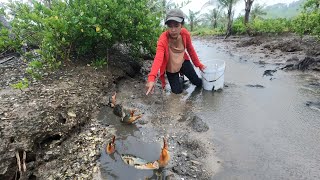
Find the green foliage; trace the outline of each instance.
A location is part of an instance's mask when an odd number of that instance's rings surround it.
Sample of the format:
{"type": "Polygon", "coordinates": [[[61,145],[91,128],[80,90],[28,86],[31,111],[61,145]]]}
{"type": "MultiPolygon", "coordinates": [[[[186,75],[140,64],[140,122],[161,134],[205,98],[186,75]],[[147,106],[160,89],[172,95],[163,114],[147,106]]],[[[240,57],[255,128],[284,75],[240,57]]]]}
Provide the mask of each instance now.
{"type": "Polygon", "coordinates": [[[199,28],[194,31],[190,33],[193,35],[196,36],[205,36],[220,35],[224,34],[224,30],[223,29],[219,29],[205,28],[199,28]]]}
{"type": "Polygon", "coordinates": [[[97,59],[91,62],[91,66],[95,67],[96,68],[103,68],[106,64],[107,66],[107,60],[103,58],[99,59],[97,59]]]}
{"type": "Polygon", "coordinates": [[[294,27],[294,31],[301,37],[303,37],[303,35],[307,33],[308,29],[309,29],[306,22],[307,22],[308,17],[307,14],[303,13],[301,14],[293,20],[294,27]]]}
{"type": "Polygon", "coordinates": [[[118,1],[110,0],[70,0],[66,1],[60,0],[52,0],[50,6],[50,8],[40,2],[34,1],[30,3],[13,2],[8,6],[14,18],[12,22],[12,29],[15,35],[20,38],[23,43],[34,46],[39,47],[39,53],[43,62],[43,67],[50,69],[58,68],[62,62],[69,60],[73,57],[86,56],[94,57],[97,54],[102,54],[116,43],[122,43],[128,45],[133,52],[142,52],[154,53],[158,36],[162,30],[158,27],[160,23],[159,14],[151,12],[147,5],[150,0],[135,0],[137,1],[127,0],[118,1]]]}
{"type": "Polygon", "coordinates": [[[36,69],[41,69],[43,67],[43,63],[39,61],[35,60],[34,60],[29,63],[29,67],[36,69]]]}
{"type": "Polygon", "coordinates": [[[319,1],[312,0],[308,0],[304,5],[304,9],[302,13],[299,14],[293,21],[293,26],[294,32],[295,32],[301,36],[301,37],[306,34],[310,34],[316,36],[320,39],[320,14],[319,1]]]}
{"type": "Polygon", "coordinates": [[[315,11],[319,10],[320,6],[320,1],[318,0],[308,0],[304,3],[303,8],[305,11],[315,11]]]}
{"type": "Polygon", "coordinates": [[[277,19],[255,19],[250,25],[252,30],[253,30],[257,33],[275,33],[277,34],[285,32],[289,32],[290,30],[291,25],[290,20],[288,20],[284,18],[279,18],[277,19]]]}
{"type": "Polygon", "coordinates": [[[32,78],[37,79],[37,80],[42,78],[43,71],[45,70],[44,67],[43,63],[39,60],[32,60],[28,65],[27,70],[26,68],[26,72],[30,75],[31,75],[32,78]]]}
{"type": "MultiPolygon", "coordinates": [[[[16,40],[16,39],[12,34],[9,29],[2,24],[0,20],[0,52],[9,51],[13,51],[19,48],[20,46],[20,42],[16,40]]],[[[5,13],[4,14],[4,9],[0,8],[0,16],[4,17],[5,13]]]]}
{"type": "Polygon", "coordinates": [[[244,16],[241,16],[237,18],[233,23],[232,28],[233,34],[245,34],[247,29],[244,24],[244,16]]]}
{"type": "Polygon", "coordinates": [[[282,18],[274,19],[261,19],[257,18],[250,22],[247,27],[244,24],[244,18],[245,17],[241,16],[234,21],[233,26],[233,34],[243,34],[247,33],[247,28],[251,28],[250,29],[251,33],[255,34],[259,34],[268,33],[278,34],[286,32],[291,32],[291,28],[292,24],[290,20],[282,18]]]}
{"type": "Polygon", "coordinates": [[[23,78],[22,80],[15,84],[11,84],[11,87],[15,89],[18,89],[22,91],[24,89],[29,87],[29,82],[27,78],[23,78]]]}
{"type": "Polygon", "coordinates": [[[1,22],[0,24],[0,52],[3,52],[7,50],[10,51],[15,50],[19,45],[14,39],[10,38],[10,31],[6,28],[2,26],[1,27],[1,22]]]}
{"type": "Polygon", "coordinates": [[[233,26],[234,34],[246,34],[246,29],[250,27],[250,31],[254,34],[265,33],[270,33],[277,34],[285,32],[294,32],[301,36],[308,34],[316,36],[320,39],[320,14],[319,1],[315,0],[307,0],[303,7],[303,11],[296,17],[292,20],[283,18],[272,19],[268,19],[254,18],[248,25],[248,27],[244,26],[242,17],[235,19],[233,26]]]}
{"type": "Polygon", "coordinates": [[[26,72],[33,78],[38,80],[41,79],[42,79],[42,75],[46,72],[48,68],[48,64],[47,62],[42,60],[40,54],[41,50],[34,50],[32,51],[31,51],[24,53],[24,61],[27,62],[28,62],[28,67],[26,68],[26,72]]]}

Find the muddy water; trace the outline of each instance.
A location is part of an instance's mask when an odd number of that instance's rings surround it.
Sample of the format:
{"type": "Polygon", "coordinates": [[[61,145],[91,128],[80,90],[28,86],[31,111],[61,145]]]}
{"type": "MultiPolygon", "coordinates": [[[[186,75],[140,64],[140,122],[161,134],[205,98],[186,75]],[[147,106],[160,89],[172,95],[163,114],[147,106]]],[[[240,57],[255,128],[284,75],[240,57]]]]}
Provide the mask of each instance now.
{"type": "MultiPolygon", "coordinates": [[[[248,59],[243,55],[231,54],[218,45],[195,41],[194,45],[198,52],[200,59],[208,65],[212,59],[221,59],[226,61],[225,82],[227,86],[221,91],[215,92],[196,90],[191,84],[181,96],[172,96],[167,90],[166,97],[170,103],[166,105],[166,113],[175,115],[184,110],[186,105],[209,125],[209,131],[196,135],[210,141],[213,148],[207,148],[210,152],[219,158],[209,157],[202,161],[213,173],[212,179],[315,179],[320,179],[320,127],[320,113],[319,109],[306,106],[306,101],[320,101],[319,89],[308,84],[317,83],[311,75],[299,73],[289,73],[278,70],[273,76],[262,76],[265,70],[277,68],[275,66],[252,63],[261,59],[248,59]],[[260,85],[264,88],[250,87],[247,85],[260,85]],[[214,167],[218,158],[220,168],[214,167]]],[[[133,125],[128,126],[120,123],[118,119],[108,107],[103,109],[99,119],[115,129],[117,152],[113,155],[108,155],[102,151],[101,160],[101,179],[165,179],[166,171],[161,172],[150,170],[138,170],[123,163],[120,154],[132,154],[149,161],[158,159],[162,144],[161,137],[164,133],[153,123],[140,121],[133,125]]],[[[146,109],[144,116],[148,117],[148,105],[143,104],[144,94],[134,96],[135,106],[141,109],[146,109]]],[[[121,91],[121,98],[132,98],[132,91],[121,91]]],[[[180,154],[169,146],[172,156],[180,154]]],[[[171,143],[176,141],[173,135],[171,143]]],[[[172,133],[179,130],[172,128],[172,133]]],[[[198,179],[188,177],[185,179],[198,179]]]]}
{"type": "Polygon", "coordinates": [[[211,59],[221,59],[226,61],[225,82],[227,86],[222,92],[203,92],[199,104],[202,108],[200,113],[209,126],[216,150],[216,154],[221,160],[222,169],[211,179],[320,179],[320,112],[317,108],[312,109],[306,106],[306,101],[319,101],[320,97],[319,90],[307,88],[309,81],[313,79],[312,76],[306,75],[299,73],[287,73],[278,70],[273,76],[262,76],[265,70],[270,69],[275,69],[275,67],[270,65],[262,65],[254,63],[250,60],[236,55],[231,54],[216,45],[196,41],[195,45],[201,60],[210,62],[211,59]],[[253,85],[260,84],[265,88],[248,87],[249,84],[253,85]]]}

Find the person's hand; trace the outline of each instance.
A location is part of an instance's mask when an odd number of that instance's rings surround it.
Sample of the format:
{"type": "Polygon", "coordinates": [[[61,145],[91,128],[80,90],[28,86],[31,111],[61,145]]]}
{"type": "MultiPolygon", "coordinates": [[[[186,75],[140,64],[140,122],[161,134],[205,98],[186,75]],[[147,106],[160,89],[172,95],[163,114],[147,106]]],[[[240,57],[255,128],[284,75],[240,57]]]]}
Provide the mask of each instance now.
{"type": "Polygon", "coordinates": [[[155,83],[156,82],[148,82],[146,85],[146,92],[147,90],[146,95],[148,95],[149,93],[153,94],[154,93],[155,83]]]}
{"type": "Polygon", "coordinates": [[[204,65],[199,68],[203,73],[206,68],[206,66],[204,65]]]}

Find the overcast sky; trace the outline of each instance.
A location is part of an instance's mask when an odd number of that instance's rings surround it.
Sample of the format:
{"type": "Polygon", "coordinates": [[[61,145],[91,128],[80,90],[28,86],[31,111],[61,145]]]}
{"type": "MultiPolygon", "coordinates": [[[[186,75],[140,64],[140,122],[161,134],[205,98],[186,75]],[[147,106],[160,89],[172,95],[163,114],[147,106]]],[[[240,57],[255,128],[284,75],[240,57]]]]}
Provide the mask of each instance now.
{"type": "MultiPolygon", "coordinates": [[[[203,5],[207,2],[209,1],[207,0],[191,0],[191,3],[186,6],[187,7],[182,8],[182,9],[186,15],[187,14],[189,13],[189,9],[193,11],[194,12],[199,11],[203,5]]],[[[271,5],[279,3],[284,3],[288,4],[292,2],[296,1],[298,0],[255,0],[253,4],[253,5],[256,3],[260,4],[271,5]]],[[[235,14],[236,16],[244,10],[244,6],[245,6],[244,0],[239,0],[235,7],[235,14]]],[[[179,3],[183,2],[183,0],[172,0],[175,2],[179,3]]],[[[212,5],[211,7],[207,7],[206,9],[212,9],[213,7],[212,5]]]]}

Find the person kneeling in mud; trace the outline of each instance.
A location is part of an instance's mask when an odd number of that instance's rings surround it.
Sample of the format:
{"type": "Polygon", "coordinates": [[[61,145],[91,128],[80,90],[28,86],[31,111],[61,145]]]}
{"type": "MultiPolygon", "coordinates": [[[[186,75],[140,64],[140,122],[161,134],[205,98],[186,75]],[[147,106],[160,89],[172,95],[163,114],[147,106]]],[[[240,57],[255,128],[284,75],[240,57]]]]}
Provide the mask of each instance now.
{"type": "Polygon", "coordinates": [[[165,89],[165,79],[164,74],[166,73],[171,89],[172,93],[178,94],[182,93],[183,89],[183,82],[179,81],[180,73],[184,74],[192,83],[198,87],[202,87],[202,80],[198,76],[195,71],[190,61],[190,56],[194,65],[202,71],[205,69],[205,66],[201,63],[193,46],[191,40],[190,34],[187,29],[183,27],[185,15],[180,9],[172,9],[167,12],[165,24],[167,25],[168,29],[160,35],[157,45],[157,49],[155,57],[152,65],[151,70],[148,76],[148,81],[146,85],[146,95],[154,93],[155,84],[155,80],[160,68],[160,79],[162,84],[162,88],[165,89]]]}

